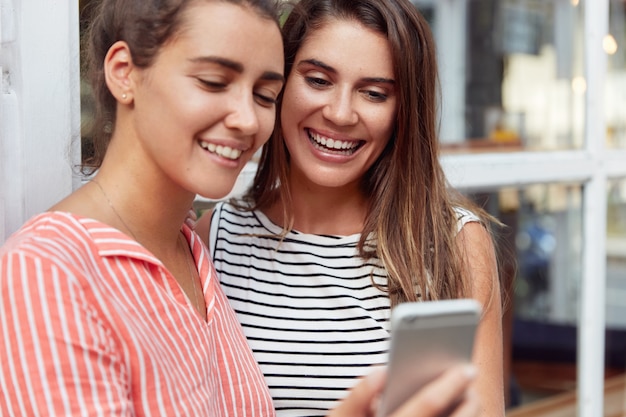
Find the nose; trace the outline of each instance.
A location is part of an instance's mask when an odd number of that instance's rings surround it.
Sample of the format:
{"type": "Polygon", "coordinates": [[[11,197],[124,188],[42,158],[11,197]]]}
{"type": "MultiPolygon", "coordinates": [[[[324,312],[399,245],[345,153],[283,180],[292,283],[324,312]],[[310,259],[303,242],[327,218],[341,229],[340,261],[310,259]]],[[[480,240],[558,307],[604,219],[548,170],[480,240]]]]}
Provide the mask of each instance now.
{"type": "Polygon", "coordinates": [[[225,118],[225,125],[230,129],[238,130],[245,135],[255,135],[259,130],[259,120],[252,92],[243,92],[231,100],[229,112],[225,118]]]}
{"type": "Polygon", "coordinates": [[[352,89],[338,90],[337,93],[331,97],[331,102],[327,103],[322,112],[323,115],[326,119],[339,126],[347,126],[356,124],[358,120],[358,115],[354,107],[352,89]]]}

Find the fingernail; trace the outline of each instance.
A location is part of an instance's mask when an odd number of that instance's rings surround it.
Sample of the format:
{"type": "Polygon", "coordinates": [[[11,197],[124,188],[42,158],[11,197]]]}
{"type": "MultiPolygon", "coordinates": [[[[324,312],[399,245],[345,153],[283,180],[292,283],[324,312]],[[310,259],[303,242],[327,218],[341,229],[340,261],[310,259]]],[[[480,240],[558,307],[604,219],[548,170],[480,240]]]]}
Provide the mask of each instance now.
{"type": "Polygon", "coordinates": [[[477,373],[476,367],[472,364],[469,364],[465,366],[464,371],[465,375],[470,379],[474,379],[477,373]]]}
{"type": "Polygon", "coordinates": [[[385,367],[381,367],[374,370],[369,374],[366,377],[366,379],[370,385],[371,386],[378,388],[382,386],[386,377],[386,369],[385,367]]]}

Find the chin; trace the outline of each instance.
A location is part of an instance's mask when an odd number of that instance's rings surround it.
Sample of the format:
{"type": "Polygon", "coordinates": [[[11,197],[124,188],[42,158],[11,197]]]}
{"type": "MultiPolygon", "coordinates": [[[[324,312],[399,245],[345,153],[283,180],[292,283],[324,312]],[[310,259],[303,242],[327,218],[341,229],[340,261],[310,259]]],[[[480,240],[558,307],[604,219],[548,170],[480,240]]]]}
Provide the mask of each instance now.
{"type": "Polygon", "coordinates": [[[226,198],[231,193],[234,183],[230,187],[222,186],[218,188],[212,187],[196,190],[197,197],[212,200],[220,200],[226,198]]]}

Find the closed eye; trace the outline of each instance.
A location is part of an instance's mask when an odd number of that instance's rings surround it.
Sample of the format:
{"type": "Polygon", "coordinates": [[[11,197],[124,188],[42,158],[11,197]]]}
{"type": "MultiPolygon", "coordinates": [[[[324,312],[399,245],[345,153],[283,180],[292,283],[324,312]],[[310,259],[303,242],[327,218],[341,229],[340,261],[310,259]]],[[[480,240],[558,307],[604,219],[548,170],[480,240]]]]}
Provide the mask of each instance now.
{"type": "Polygon", "coordinates": [[[254,96],[258,103],[264,106],[268,107],[276,105],[277,101],[277,99],[269,96],[257,93],[254,93],[254,96]]]}
{"type": "Polygon", "coordinates": [[[330,82],[322,78],[316,77],[305,77],[306,82],[310,85],[315,88],[322,88],[330,85],[330,82]]]}
{"type": "Polygon", "coordinates": [[[220,91],[225,89],[227,85],[225,82],[208,80],[206,79],[198,78],[198,79],[202,85],[213,91],[220,91]]]}

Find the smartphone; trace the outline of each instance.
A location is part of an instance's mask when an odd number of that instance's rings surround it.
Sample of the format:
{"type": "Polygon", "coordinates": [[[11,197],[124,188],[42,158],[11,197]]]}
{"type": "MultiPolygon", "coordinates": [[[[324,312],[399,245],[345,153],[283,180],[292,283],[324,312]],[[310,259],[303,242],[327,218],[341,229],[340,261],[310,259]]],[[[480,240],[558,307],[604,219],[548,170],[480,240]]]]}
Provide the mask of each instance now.
{"type": "Polygon", "coordinates": [[[411,302],[400,304],[392,310],[390,322],[391,326],[391,337],[387,375],[387,379],[377,417],[384,417],[389,415],[425,385],[435,379],[452,366],[461,363],[470,363],[472,354],[476,328],[480,320],[481,308],[479,303],[472,299],[446,300],[422,302],[411,302]]]}

